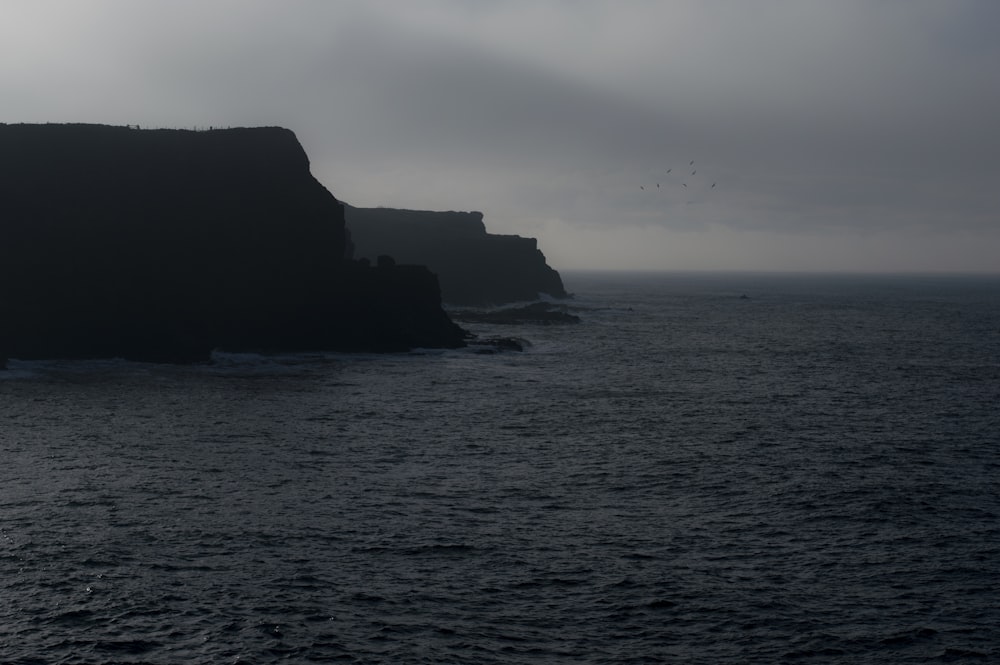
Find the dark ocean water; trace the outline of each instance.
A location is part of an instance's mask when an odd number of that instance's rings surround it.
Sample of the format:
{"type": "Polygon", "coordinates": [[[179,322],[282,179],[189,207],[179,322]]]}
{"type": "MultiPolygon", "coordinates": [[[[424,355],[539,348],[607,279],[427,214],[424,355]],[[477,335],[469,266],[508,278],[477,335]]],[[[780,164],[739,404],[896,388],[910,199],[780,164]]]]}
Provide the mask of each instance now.
{"type": "Polygon", "coordinates": [[[1000,653],[1000,277],[822,277],[742,275],[565,275],[581,325],[472,330],[522,336],[533,343],[525,353],[433,352],[401,355],[219,356],[212,366],[179,367],[109,362],[17,363],[0,378],[0,663],[54,663],[889,663],[999,662],[1000,653]]]}

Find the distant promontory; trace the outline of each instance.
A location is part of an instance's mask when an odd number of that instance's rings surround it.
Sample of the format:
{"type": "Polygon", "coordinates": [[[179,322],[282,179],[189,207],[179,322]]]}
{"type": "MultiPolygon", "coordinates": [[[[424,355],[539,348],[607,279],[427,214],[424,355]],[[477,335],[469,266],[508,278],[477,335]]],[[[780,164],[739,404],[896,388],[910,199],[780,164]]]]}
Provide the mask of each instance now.
{"type": "Polygon", "coordinates": [[[75,124],[0,124],[0,359],[119,357],[141,360],[186,361],[206,359],[213,349],[257,351],[336,350],[402,350],[419,346],[450,347],[463,345],[464,332],[443,312],[437,277],[424,266],[405,265],[405,255],[371,265],[349,259],[343,205],[311,175],[307,155],[292,132],[278,127],[208,130],[147,130],[118,126],[75,124]]]}
{"type": "Polygon", "coordinates": [[[385,208],[358,208],[345,204],[346,221],[354,256],[373,260],[380,255],[392,256],[397,261],[425,265],[438,275],[443,299],[448,304],[468,306],[494,305],[536,300],[542,295],[563,299],[567,295],[559,273],[548,265],[534,238],[487,233],[481,212],[442,212],[385,208]]]}

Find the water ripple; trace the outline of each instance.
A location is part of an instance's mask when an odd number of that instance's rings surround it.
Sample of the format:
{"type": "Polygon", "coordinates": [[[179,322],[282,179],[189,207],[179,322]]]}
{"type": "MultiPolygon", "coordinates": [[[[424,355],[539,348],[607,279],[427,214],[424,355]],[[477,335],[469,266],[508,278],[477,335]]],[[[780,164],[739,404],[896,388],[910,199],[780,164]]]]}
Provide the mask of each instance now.
{"type": "Polygon", "coordinates": [[[999,293],[962,287],[930,301],[917,290],[869,288],[864,299],[834,283],[765,280],[751,301],[719,295],[720,283],[628,282],[605,279],[578,291],[585,322],[571,329],[518,330],[534,344],[523,354],[478,355],[459,351],[429,356],[221,356],[213,367],[176,368],[124,363],[16,363],[0,383],[0,574],[0,654],[12,663],[269,662],[879,663],[986,662],[996,658],[1000,624],[994,580],[1000,579],[1000,500],[997,489],[1000,378],[999,293]]]}

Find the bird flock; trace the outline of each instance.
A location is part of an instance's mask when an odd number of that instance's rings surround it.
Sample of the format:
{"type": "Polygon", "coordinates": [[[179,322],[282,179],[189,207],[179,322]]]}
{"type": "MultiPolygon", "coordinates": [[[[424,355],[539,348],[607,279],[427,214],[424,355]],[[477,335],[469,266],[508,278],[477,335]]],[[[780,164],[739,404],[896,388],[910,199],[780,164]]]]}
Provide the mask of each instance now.
{"type": "MultiPolygon", "coordinates": [[[[671,182],[677,182],[679,179],[679,183],[683,188],[688,189],[688,180],[697,175],[697,168],[695,168],[695,161],[691,160],[687,168],[691,169],[689,174],[682,175],[678,178],[677,176],[672,176],[673,168],[668,168],[665,173],[666,176],[671,176],[671,182]]],[[[715,189],[717,184],[716,182],[712,182],[708,189],[715,189]]],[[[656,182],[655,185],[656,189],[661,189],[661,182],[656,182]]],[[[646,191],[646,185],[639,185],[640,190],[646,191]]]]}

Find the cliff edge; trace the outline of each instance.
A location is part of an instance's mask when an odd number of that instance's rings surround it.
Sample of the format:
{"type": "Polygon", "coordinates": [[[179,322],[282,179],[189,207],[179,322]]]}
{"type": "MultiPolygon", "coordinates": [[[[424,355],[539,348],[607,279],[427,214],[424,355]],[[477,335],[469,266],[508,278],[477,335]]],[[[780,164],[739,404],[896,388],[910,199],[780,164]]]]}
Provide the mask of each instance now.
{"type": "Polygon", "coordinates": [[[487,233],[481,212],[441,212],[383,208],[358,208],[345,204],[345,216],[354,255],[371,259],[379,255],[389,255],[402,262],[426,265],[438,275],[443,301],[456,305],[492,305],[537,299],[543,294],[558,298],[567,297],[560,275],[548,265],[534,238],[487,233]]]}
{"type": "Polygon", "coordinates": [[[438,282],[428,270],[413,266],[369,267],[347,260],[343,205],[310,174],[307,155],[291,130],[274,127],[200,131],[139,129],[86,124],[0,125],[0,359],[119,357],[142,360],[184,361],[206,359],[212,350],[398,350],[420,346],[461,346],[462,332],[441,309],[438,282]]]}

